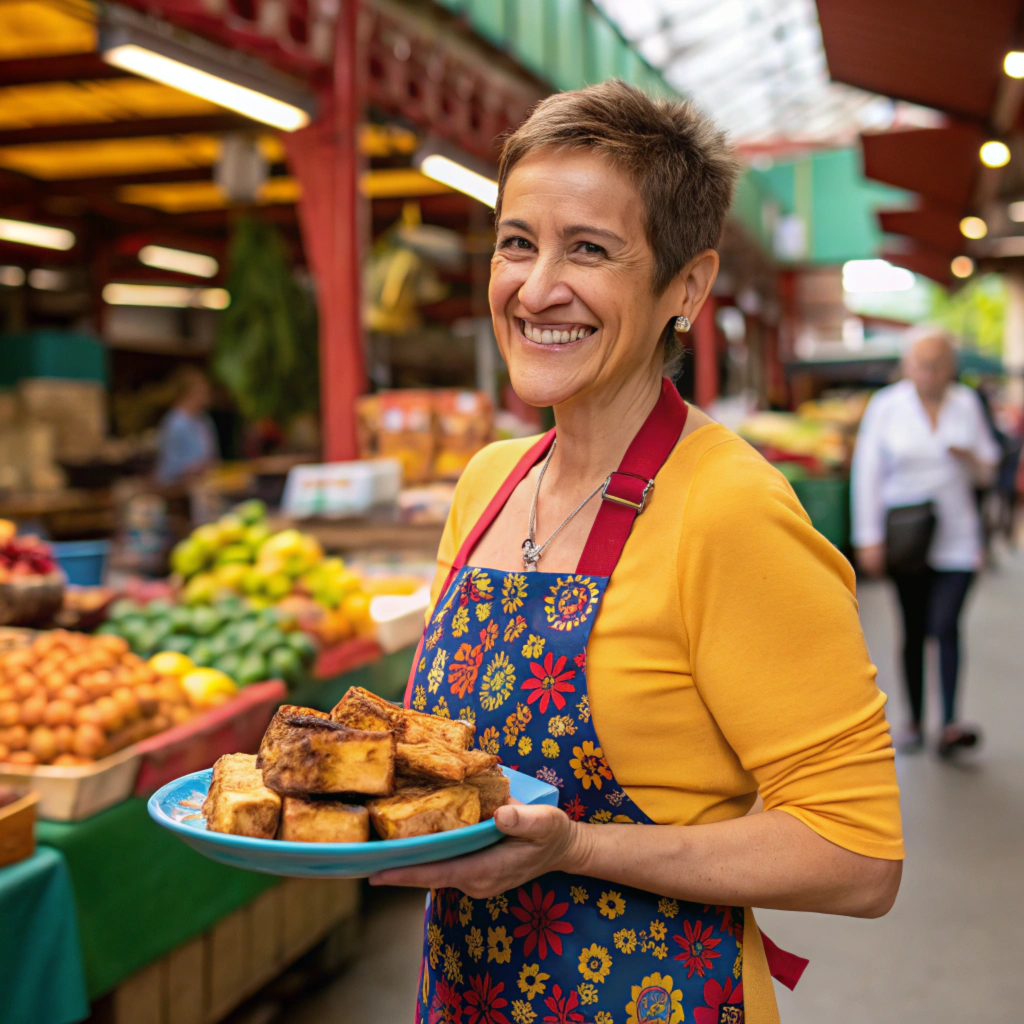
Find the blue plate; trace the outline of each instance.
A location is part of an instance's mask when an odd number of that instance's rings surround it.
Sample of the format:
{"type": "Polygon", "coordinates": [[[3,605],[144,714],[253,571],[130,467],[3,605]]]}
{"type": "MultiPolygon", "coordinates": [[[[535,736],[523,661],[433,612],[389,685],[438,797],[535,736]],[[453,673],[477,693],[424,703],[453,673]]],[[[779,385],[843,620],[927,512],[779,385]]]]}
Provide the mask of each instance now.
{"type": "MultiPolygon", "coordinates": [[[[184,776],[162,787],[148,801],[148,813],[160,825],[173,832],[199,853],[226,865],[279,876],[332,878],[363,877],[384,869],[439,861],[474,852],[497,842],[502,836],[492,820],[451,831],[413,838],[359,843],[311,843],[258,839],[207,831],[201,808],[211,782],[212,768],[184,776]]],[[[558,789],[537,779],[503,767],[510,782],[511,796],[525,804],[558,805],[558,789]]]]}

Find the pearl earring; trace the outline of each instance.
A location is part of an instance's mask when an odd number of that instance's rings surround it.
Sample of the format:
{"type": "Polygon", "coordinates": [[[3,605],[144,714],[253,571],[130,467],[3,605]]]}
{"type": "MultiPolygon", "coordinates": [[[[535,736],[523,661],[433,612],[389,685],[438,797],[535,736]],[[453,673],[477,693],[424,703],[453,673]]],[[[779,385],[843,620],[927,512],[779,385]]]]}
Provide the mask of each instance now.
{"type": "Polygon", "coordinates": [[[685,333],[689,331],[692,326],[688,317],[682,314],[681,316],[677,317],[674,323],[674,330],[678,333],[685,333]]]}

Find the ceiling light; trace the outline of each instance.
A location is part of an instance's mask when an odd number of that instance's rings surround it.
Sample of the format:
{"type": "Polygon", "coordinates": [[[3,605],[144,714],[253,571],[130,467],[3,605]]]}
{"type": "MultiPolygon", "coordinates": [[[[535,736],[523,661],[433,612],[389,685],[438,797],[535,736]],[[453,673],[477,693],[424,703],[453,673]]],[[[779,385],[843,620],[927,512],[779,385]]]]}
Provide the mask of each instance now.
{"type": "Polygon", "coordinates": [[[1010,51],[1005,55],[1003,66],[1005,72],[1009,77],[1017,79],[1024,78],[1024,52],[1016,51],[1010,51]]]}
{"type": "Polygon", "coordinates": [[[981,146],[980,153],[981,160],[985,166],[993,168],[1004,167],[1010,160],[1010,151],[1004,142],[992,140],[986,142],[981,146]]]}
{"type": "Polygon", "coordinates": [[[988,227],[986,223],[982,218],[975,216],[967,216],[962,219],[959,225],[962,235],[967,238],[976,240],[985,237],[988,232],[988,227]]]}
{"type": "Polygon", "coordinates": [[[854,293],[907,291],[914,287],[916,275],[904,268],[897,267],[882,259],[854,260],[846,262],[843,267],[843,287],[845,292],[854,293]]]}
{"type": "Polygon", "coordinates": [[[424,175],[464,193],[478,200],[493,209],[496,205],[498,190],[498,182],[483,175],[441,154],[432,154],[425,157],[420,164],[420,170],[424,175]]]}
{"type": "Polygon", "coordinates": [[[962,279],[969,277],[973,274],[975,267],[974,261],[969,257],[962,255],[953,258],[950,267],[951,271],[955,277],[962,279]]]}
{"type": "Polygon", "coordinates": [[[66,229],[20,221],[0,218],[0,239],[11,242],[40,247],[61,250],[69,250],[74,246],[76,238],[73,232],[66,229]]]}
{"type": "Polygon", "coordinates": [[[140,250],[138,256],[141,263],[152,267],[207,278],[215,277],[219,269],[218,261],[211,256],[155,245],[146,245],[140,250]]]}
{"type": "Polygon", "coordinates": [[[21,267],[15,266],[0,266],[0,285],[10,287],[18,287],[25,283],[25,272],[21,267]]]}
{"type": "Polygon", "coordinates": [[[146,306],[176,308],[193,308],[224,309],[230,304],[230,297],[227,289],[217,288],[193,288],[177,286],[147,285],[120,283],[109,283],[103,289],[102,296],[104,301],[111,305],[146,306]]]}
{"type": "Polygon", "coordinates": [[[63,291],[68,285],[68,276],[65,271],[40,268],[35,268],[28,273],[28,283],[33,289],[48,291],[63,291]]]}
{"type": "Polygon", "coordinates": [[[1018,201],[1009,204],[1007,210],[1008,215],[1011,220],[1019,223],[1024,221],[1024,201],[1018,201]]]}
{"type": "Polygon", "coordinates": [[[309,125],[313,112],[313,98],[300,84],[259,62],[169,27],[125,8],[109,8],[100,21],[99,52],[104,61],[119,68],[199,97],[255,120],[289,132],[309,125]]]}

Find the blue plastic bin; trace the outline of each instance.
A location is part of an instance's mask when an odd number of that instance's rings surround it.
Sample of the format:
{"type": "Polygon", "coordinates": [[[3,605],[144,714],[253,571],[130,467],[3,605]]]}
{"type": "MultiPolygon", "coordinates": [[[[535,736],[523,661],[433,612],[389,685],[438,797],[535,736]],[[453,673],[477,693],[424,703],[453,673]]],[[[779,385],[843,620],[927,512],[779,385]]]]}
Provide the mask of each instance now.
{"type": "Polygon", "coordinates": [[[85,541],[55,542],[51,545],[56,558],[67,577],[69,584],[80,586],[98,586],[102,583],[111,542],[104,540],[89,540],[85,541]]]}

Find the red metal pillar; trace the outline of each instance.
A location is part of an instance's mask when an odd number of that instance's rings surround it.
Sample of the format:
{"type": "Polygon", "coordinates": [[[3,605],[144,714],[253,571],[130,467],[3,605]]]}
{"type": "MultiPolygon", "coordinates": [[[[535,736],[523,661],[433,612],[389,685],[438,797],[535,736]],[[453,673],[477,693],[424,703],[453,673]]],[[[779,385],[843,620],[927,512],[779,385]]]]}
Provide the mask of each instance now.
{"type": "Polygon", "coordinates": [[[695,373],[694,399],[697,406],[706,409],[718,395],[719,387],[717,329],[715,322],[717,303],[714,296],[709,296],[704,306],[692,326],[695,373]]]}
{"type": "Polygon", "coordinates": [[[320,115],[309,128],[284,136],[291,166],[302,188],[299,213],[307,255],[316,277],[320,326],[321,416],[324,460],[341,461],[358,457],[355,408],[356,398],[366,390],[361,313],[362,301],[360,278],[361,253],[358,132],[362,119],[361,77],[362,67],[357,38],[358,0],[343,0],[338,16],[335,42],[333,90],[320,96],[320,115]]]}

